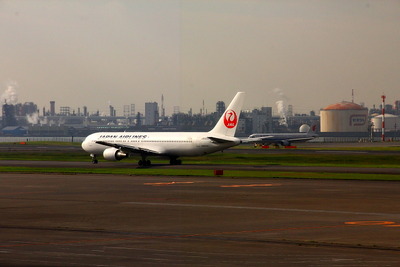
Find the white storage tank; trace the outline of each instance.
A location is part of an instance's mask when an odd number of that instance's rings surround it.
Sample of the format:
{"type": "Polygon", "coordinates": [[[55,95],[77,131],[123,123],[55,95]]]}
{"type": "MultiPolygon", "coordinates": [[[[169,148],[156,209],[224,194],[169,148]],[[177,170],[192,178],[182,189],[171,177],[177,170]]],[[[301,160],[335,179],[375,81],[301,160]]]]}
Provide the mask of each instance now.
{"type": "MultiPolygon", "coordinates": [[[[400,127],[400,120],[399,116],[394,115],[390,114],[385,114],[385,132],[396,131],[398,131],[400,127]]],[[[374,133],[375,132],[381,132],[382,130],[382,115],[379,115],[372,118],[371,121],[374,133]]]]}
{"type": "Polygon", "coordinates": [[[302,133],[306,133],[310,130],[310,126],[306,124],[302,124],[299,129],[299,132],[302,133]]]}
{"type": "Polygon", "coordinates": [[[342,101],[342,102],[330,105],[324,108],[320,112],[320,126],[321,132],[368,132],[368,109],[360,105],[356,104],[352,102],[342,101]]]}

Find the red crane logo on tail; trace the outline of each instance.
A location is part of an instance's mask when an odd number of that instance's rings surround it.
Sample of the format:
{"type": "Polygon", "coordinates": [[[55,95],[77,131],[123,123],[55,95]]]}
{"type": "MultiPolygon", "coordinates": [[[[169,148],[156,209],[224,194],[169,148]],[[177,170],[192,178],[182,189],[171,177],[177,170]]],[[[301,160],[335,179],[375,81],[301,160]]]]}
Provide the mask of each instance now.
{"type": "Polygon", "coordinates": [[[224,119],[224,123],[227,128],[234,128],[236,125],[238,120],[237,115],[234,110],[229,110],[225,112],[224,119]]]}

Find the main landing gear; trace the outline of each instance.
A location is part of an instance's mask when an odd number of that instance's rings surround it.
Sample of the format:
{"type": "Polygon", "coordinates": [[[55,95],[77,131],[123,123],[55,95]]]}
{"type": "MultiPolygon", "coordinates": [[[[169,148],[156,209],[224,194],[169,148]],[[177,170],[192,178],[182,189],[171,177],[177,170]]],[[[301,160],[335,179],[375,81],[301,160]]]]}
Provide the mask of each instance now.
{"type": "Polygon", "coordinates": [[[175,158],[171,158],[170,161],[170,165],[181,165],[182,164],[182,160],[175,158]]]}
{"type": "Polygon", "coordinates": [[[143,159],[145,160],[141,159],[143,160],[139,160],[138,163],[138,164],[140,167],[151,166],[151,161],[149,160],[143,159]]]}
{"type": "MultiPolygon", "coordinates": [[[[142,159],[138,161],[138,165],[141,167],[146,167],[151,166],[151,161],[146,159],[143,155],[142,158],[142,159]]],[[[170,161],[170,165],[180,165],[182,164],[182,160],[175,158],[171,158],[170,161]]]]}
{"type": "Polygon", "coordinates": [[[146,167],[151,166],[151,161],[147,159],[146,160],[147,155],[143,153],[142,155],[141,153],[141,157],[142,159],[138,161],[139,168],[140,167],[146,167]]]}

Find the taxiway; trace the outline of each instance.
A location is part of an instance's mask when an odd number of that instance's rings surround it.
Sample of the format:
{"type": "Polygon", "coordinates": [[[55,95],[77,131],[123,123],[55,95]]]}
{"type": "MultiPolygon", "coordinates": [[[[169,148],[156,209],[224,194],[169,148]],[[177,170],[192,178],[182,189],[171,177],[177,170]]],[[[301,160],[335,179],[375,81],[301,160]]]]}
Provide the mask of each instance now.
{"type": "Polygon", "coordinates": [[[398,182],[358,181],[336,181],[281,179],[236,179],[220,177],[160,177],[109,175],[16,174],[0,173],[0,266],[231,266],[397,266],[400,259],[399,241],[400,237],[400,187],[398,182]]]}

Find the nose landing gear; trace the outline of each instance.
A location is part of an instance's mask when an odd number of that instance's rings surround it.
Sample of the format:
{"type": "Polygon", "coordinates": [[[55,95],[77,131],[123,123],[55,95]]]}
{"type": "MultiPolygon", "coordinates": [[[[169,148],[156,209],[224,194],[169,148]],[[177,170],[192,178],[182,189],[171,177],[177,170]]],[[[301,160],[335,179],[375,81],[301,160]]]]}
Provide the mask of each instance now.
{"type": "Polygon", "coordinates": [[[90,154],[90,155],[92,159],[92,163],[94,164],[98,164],[98,161],[95,154],[90,154]]]}

